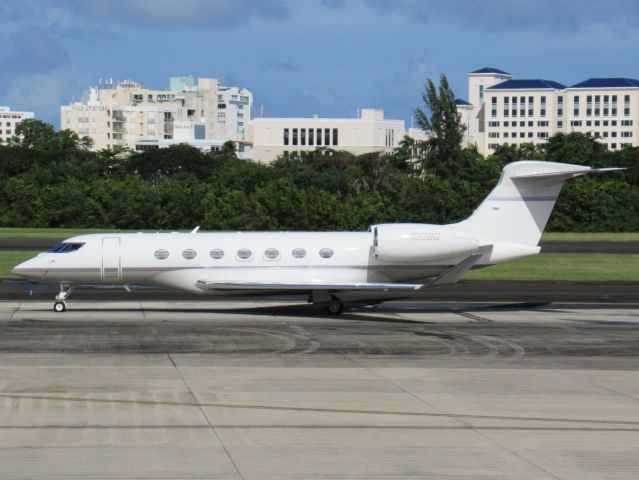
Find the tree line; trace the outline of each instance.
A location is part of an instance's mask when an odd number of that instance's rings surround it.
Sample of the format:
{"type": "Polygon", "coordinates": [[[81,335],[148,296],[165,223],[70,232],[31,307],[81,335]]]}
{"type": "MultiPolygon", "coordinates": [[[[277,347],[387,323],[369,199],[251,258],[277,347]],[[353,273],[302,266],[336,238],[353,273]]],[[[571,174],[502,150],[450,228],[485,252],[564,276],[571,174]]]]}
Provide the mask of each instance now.
{"type": "Polygon", "coordinates": [[[467,217],[496,183],[505,164],[522,159],[541,159],[601,167],[612,166],[628,167],[622,172],[577,178],[565,185],[548,228],[555,231],[639,231],[639,148],[627,147],[619,151],[609,151],[594,139],[578,133],[557,134],[542,145],[500,146],[491,157],[483,158],[474,147],[462,148],[463,127],[453,103],[454,99],[443,77],[438,90],[429,79],[423,97],[429,114],[417,109],[417,118],[421,125],[434,133],[426,143],[405,138],[392,154],[375,153],[356,156],[345,152],[326,149],[280,157],[271,166],[237,159],[231,142],[218,151],[203,152],[186,144],[128,154],[116,151],[90,151],[90,142],[67,130],[57,132],[49,125],[37,120],[24,120],[17,128],[17,135],[7,145],[0,145],[0,227],[118,228],[129,229],[188,229],[197,225],[206,230],[362,230],[373,224],[387,222],[451,223],[467,217]]]}

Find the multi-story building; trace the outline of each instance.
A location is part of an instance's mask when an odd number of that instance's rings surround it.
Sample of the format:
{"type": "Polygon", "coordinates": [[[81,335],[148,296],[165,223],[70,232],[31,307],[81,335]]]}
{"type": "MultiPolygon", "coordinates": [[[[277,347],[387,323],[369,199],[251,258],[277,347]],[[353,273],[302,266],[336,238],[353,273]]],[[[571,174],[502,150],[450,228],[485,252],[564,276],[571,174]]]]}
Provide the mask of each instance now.
{"type": "Polygon", "coordinates": [[[182,138],[175,129],[197,129],[202,139],[218,142],[245,140],[246,123],[252,118],[253,98],[251,92],[243,88],[222,86],[217,79],[199,78],[197,82],[191,77],[173,77],[170,81],[171,88],[167,90],[146,89],[142,83],[130,81],[119,82],[114,86],[112,81],[100,82],[100,87],[91,87],[80,102],[61,107],[61,127],[73,130],[81,137],[87,136],[92,139],[96,150],[115,147],[134,148],[137,143],[143,140],[170,140],[182,138]]]}
{"type": "Polygon", "coordinates": [[[16,126],[24,119],[34,119],[34,112],[27,112],[11,111],[10,107],[0,106],[0,143],[6,143],[15,133],[16,126]]]}
{"type": "Polygon", "coordinates": [[[481,154],[490,155],[500,144],[542,143],[557,133],[581,132],[593,136],[613,151],[627,145],[639,145],[639,81],[625,78],[593,78],[568,87],[555,81],[536,79],[513,79],[510,74],[494,68],[483,68],[469,74],[469,102],[463,105],[457,104],[467,129],[466,143],[476,145],[481,154]]]}
{"type": "Polygon", "coordinates": [[[252,149],[253,160],[269,164],[279,156],[296,152],[311,151],[322,147],[336,150],[347,151],[357,155],[374,152],[392,152],[399,144],[405,133],[404,120],[385,120],[383,110],[373,109],[362,109],[358,118],[320,118],[316,116],[309,118],[257,118],[251,122],[249,129],[249,141],[253,144],[252,149]]]}

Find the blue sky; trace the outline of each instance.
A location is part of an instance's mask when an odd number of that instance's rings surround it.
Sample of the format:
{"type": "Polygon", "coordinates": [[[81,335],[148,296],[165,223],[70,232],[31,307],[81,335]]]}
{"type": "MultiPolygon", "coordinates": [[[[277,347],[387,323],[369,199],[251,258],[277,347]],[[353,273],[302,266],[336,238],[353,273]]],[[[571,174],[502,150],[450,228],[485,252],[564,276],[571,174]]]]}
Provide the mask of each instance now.
{"type": "Polygon", "coordinates": [[[359,108],[384,108],[388,117],[409,120],[415,107],[420,105],[424,81],[445,72],[458,97],[467,98],[467,72],[488,65],[511,72],[517,78],[544,78],[570,85],[586,78],[612,76],[639,78],[639,3],[635,0],[580,1],[576,0],[453,0],[29,0],[1,0],[0,11],[0,104],[35,112],[38,117],[59,126],[59,106],[81,96],[84,89],[97,83],[99,78],[134,79],[154,88],[166,88],[171,75],[219,78],[223,83],[245,87],[254,92],[256,108],[263,103],[266,116],[354,116],[359,108]]]}

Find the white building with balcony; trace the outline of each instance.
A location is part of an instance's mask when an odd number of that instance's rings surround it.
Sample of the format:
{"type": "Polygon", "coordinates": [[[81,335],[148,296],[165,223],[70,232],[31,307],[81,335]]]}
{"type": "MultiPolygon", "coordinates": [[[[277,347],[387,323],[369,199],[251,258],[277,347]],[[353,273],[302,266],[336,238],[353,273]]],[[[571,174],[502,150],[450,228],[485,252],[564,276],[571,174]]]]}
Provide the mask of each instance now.
{"type": "Polygon", "coordinates": [[[243,88],[222,86],[217,79],[201,78],[196,81],[191,77],[172,77],[170,81],[171,88],[167,90],[146,89],[142,83],[130,81],[119,82],[114,85],[112,81],[103,82],[97,87],[91,87],[80,101],[61,107],[61,128],[74,130],[80,137],[87,136],[93,140],[95,150],[123,147],[132,149],[140,141],[176,140],[180,136],[176,129],[203,128],[202,138],[215,144],[230,141],[240,142],[245,140],[246,125],[252,117],[253,99],[251,92],[243,88]]]}
{"type": "Polygon", "coordinates": [[[613,151],[628,145],[639,146],[639,80],[623,78],[593,78],[568,87],[552,80],[532,79],[513,79],[509,73],[493,68],[483,68],[469,74],[469,101],[471,112],[468,116],[468,105],[458,106],[467,129],[466,143],[476,145],[480,153],[490,156],[500,144],[542,143],[557,133],[579,132],[593,136],[613,151]]]}
{"type": "Polygon", "coordinates": [[[383,109],[362,109],[358,118],[321,118],[317,116],[306,118],[257,118],[249,124],[249,140],[252,144],[252,154],[255,161],[270,163],[280,156],[297,152],[306,152],[321,148],[344,151],[357,155],[374,152],[384,152],[391,153],[399,144],[406,132],[404,121],[385,119],[383,109]]]}
{"type": "Polygon", "coordinates": [[[32,112],[12,111],[8,106],[0,106],[0,144],[6,144],[8,140],[14,136],[16,128],[23,119],[34,119],[34,113],[32,112]]]}

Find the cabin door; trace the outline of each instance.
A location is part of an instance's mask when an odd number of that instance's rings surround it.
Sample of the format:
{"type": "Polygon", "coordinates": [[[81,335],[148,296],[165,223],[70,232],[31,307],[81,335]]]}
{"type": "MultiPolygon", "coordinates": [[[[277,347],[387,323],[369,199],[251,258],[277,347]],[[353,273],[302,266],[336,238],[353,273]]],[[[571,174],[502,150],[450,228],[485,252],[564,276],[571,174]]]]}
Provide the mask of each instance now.
{"type": "Polygon", "coordinates": [[[118,237],[104,237],[102,243],[102,279],[106,281],[118,281],[122,279],[122,273],[120,255],[120,243],[121,239],[118,237]]]}

